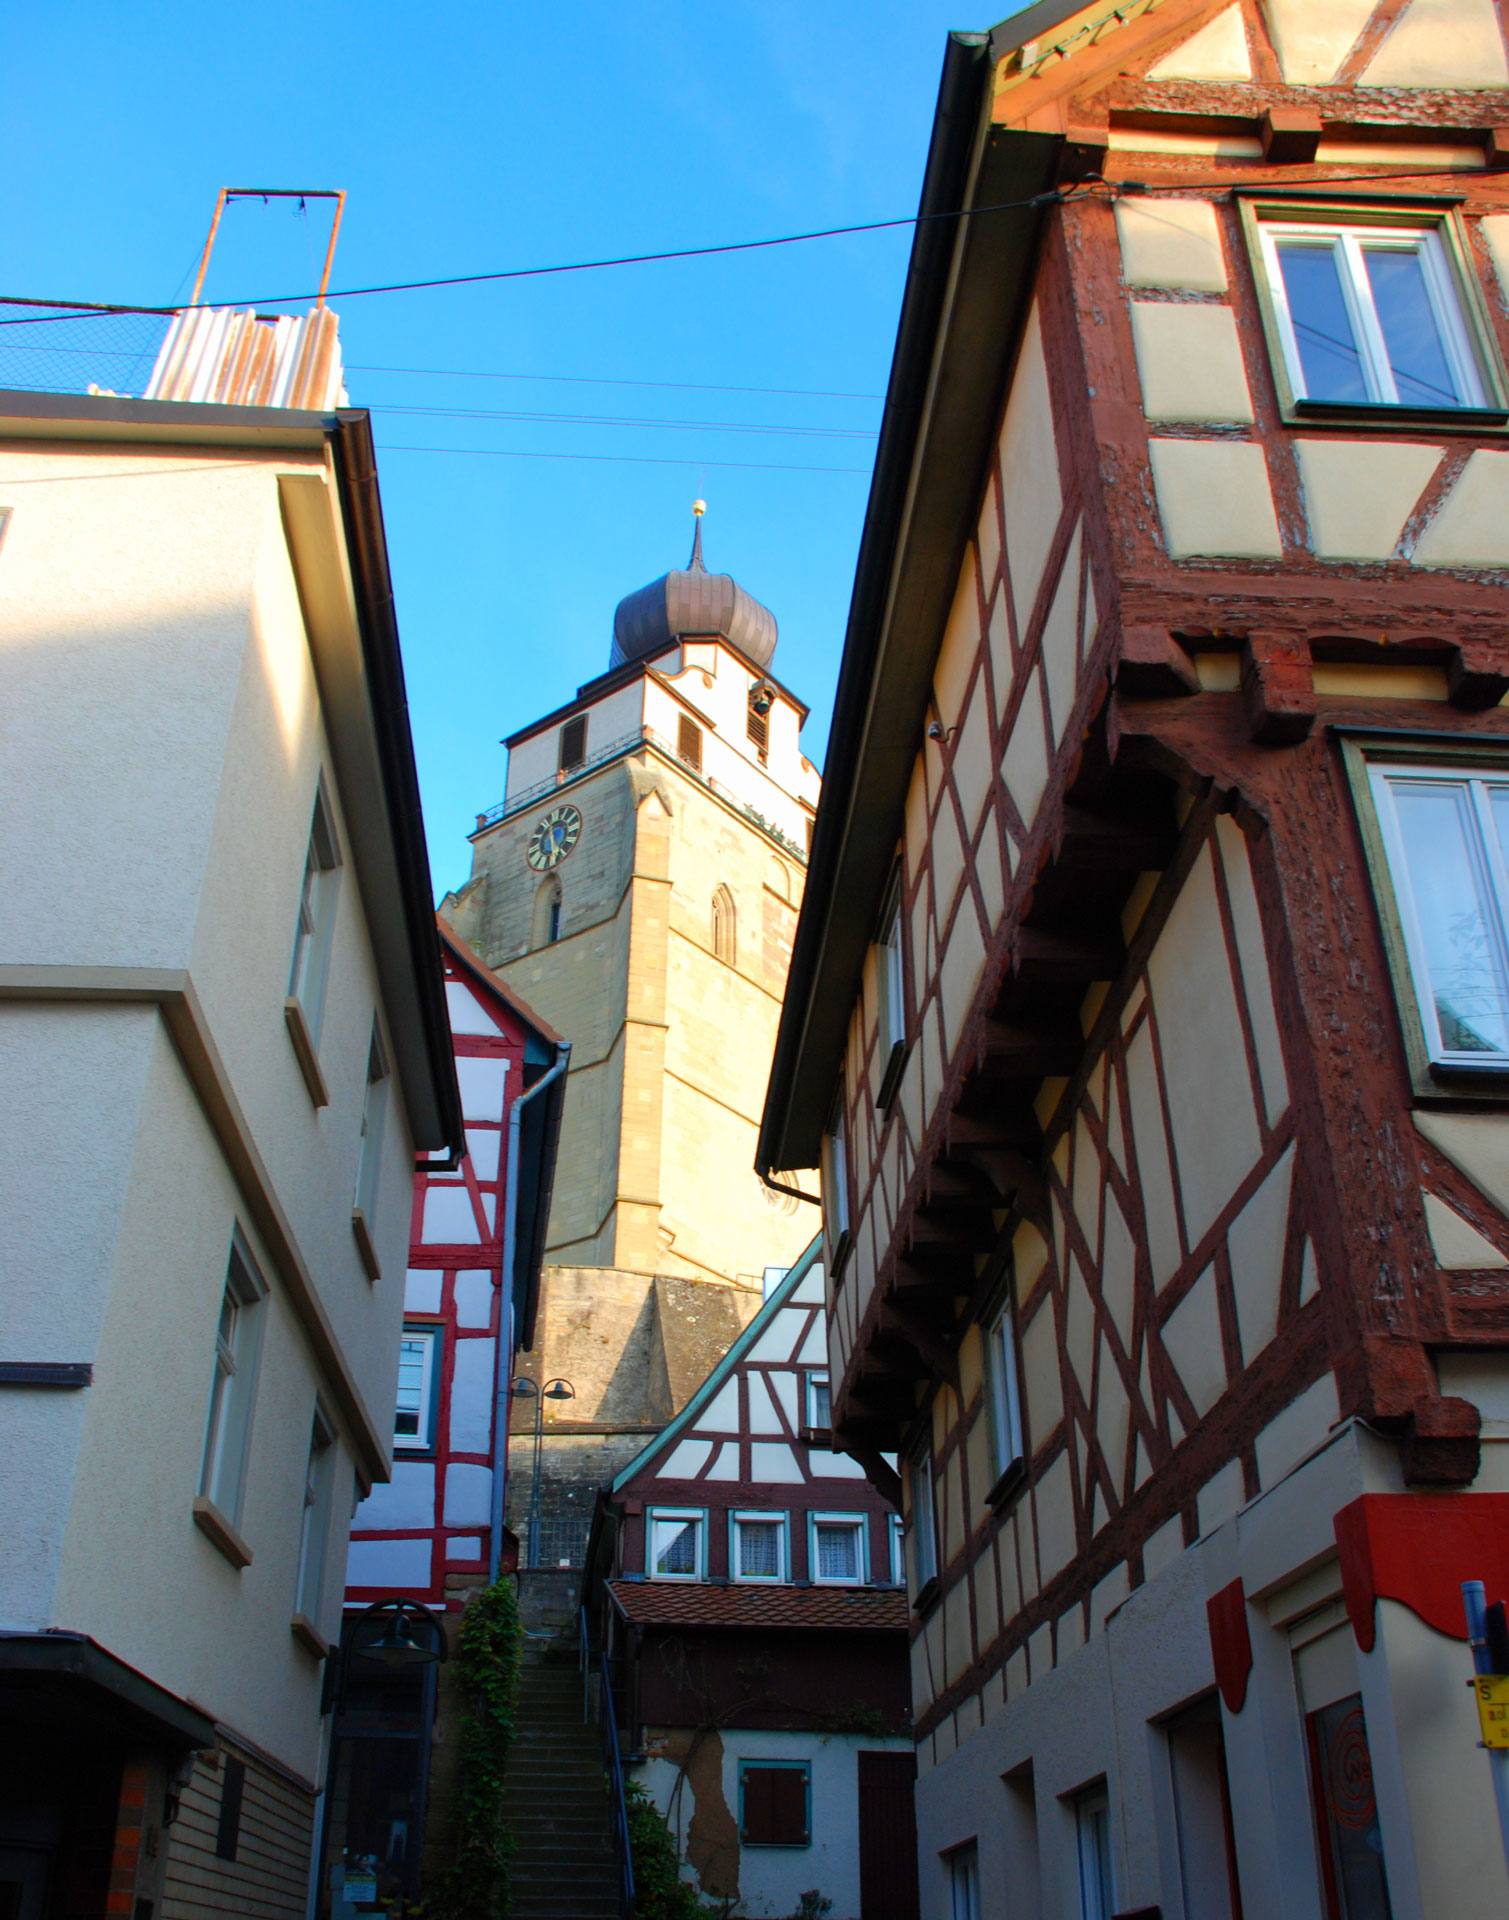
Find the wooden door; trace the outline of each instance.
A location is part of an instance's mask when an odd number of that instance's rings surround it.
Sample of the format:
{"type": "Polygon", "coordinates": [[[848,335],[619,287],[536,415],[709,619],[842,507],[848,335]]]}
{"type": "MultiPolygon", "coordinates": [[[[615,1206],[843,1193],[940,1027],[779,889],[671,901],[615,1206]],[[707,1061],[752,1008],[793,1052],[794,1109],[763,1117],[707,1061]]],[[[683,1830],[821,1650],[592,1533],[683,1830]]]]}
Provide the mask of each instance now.
{"type": "Polygon", "coordinates": [[[858,1817],[860,1869],[860,1920],[919,1920],[917,1842],[914,1797],[916,1762],[914,1752],[862,1751],[858,1755],[858,1817]]]}

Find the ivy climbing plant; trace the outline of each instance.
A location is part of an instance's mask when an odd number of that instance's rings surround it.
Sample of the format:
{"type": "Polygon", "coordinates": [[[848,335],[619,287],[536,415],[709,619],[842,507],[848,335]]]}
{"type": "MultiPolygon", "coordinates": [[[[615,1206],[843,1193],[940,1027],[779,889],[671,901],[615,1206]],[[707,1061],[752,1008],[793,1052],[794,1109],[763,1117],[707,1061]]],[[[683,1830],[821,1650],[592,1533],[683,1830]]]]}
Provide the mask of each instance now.
{"type": "Polygon", "coordinates": [[[516,1699],[522,1637],[517,1597],[511,1578],[504,1577],[472,1598],[460,1622],[454,1671],[464,1706],[454,1810],[455,1855],[433,1905],[443,1920],[503,1920],[508,1911],[512,1842],[503,1822],[502,1799],[505,1763],[515,1724],[516,1699]]]}
{"type": "Polygon", "coordinates": [[[634,1880],[635,1920],[702,1920],[705,1911],[692,1886],[681,1877],[679,1856],[665,1820],[642,1784],[632,1781],[625,1784],[625,1801],[634,1880]]]}

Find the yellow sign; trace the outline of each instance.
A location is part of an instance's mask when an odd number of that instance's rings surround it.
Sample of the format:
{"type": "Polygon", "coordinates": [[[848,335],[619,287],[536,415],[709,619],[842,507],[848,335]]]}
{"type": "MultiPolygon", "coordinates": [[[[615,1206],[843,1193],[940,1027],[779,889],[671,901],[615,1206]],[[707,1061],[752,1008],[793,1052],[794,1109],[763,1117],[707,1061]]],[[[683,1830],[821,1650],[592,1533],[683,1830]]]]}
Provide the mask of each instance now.
{"type": "Polygon", "coordinates": [[[1490,1748],[1509,1748],[1509,1676],[1479,1675],[1473,1681],[1484,1746],[1490,1748]]]}

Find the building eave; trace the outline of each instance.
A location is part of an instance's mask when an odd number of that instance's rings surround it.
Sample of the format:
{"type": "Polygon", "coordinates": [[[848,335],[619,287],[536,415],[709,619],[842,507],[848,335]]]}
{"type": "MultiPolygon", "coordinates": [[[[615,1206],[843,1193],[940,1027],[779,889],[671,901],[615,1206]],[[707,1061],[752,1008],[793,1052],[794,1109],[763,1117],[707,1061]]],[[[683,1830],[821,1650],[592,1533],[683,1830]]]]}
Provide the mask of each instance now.
{"type": "Polygon", "coordinates": [[[1031,286],[1042,212],[1030,202],[1053,187],[1063,140],[1059,135],[1008,131],[990,124],[993,51],[986,35],[952,35],[946,55],[919,212],[904,296],[876,463],[862,537],[813,844],[756,1155],[761,1172],[815,1166],[872,927],[864,903],[878,904],[901,831],[906,793],[921,742],[934,665],[1031,286]],[[954,209],[1010,207],[963,221],[938,218],[954,209]]]}

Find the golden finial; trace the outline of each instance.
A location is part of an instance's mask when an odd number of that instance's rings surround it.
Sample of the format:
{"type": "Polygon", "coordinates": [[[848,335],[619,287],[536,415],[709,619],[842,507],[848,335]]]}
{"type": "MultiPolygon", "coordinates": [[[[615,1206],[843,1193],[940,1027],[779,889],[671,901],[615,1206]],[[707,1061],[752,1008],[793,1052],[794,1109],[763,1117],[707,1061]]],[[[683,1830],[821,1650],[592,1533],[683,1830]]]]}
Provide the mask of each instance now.
{"type": "Polygon", "coordinates": [[[699,498],[693,501],[692,510],[695,516],[700,519],[706,512],[707,508],[705,500],[699,498]]]}

